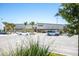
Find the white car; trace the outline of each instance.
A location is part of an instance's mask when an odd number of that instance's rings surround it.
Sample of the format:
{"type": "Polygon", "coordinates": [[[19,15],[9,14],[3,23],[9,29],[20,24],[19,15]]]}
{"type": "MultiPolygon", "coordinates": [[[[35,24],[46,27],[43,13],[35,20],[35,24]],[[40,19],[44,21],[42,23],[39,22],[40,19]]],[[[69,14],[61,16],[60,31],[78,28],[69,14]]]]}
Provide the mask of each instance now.
{"type": "Polygon", "coordinates": [[[48,31],[47,34],[49,36],[59,36],[60,33],[59,32],[55,30],[50,30],[52,31],[48,31]]]}

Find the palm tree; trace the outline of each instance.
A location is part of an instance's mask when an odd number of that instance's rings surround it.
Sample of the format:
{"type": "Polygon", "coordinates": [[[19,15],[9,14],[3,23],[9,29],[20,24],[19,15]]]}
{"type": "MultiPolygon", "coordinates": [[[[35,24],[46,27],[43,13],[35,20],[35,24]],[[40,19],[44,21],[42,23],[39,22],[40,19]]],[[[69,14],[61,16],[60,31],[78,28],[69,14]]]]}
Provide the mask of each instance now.
{"type": "Polygon", "coordinates": [[[33,27],[35,23],[33,20],[31,23],[30,21],[30,25],[32,25],[32,28],[34,32],[34,27],[33,27]]]}
{"type": "Polygon", "coordinates": [[[25,32],[26,30],[26,28],[27,22],[28,21],[24,22],[25,28],[25,32]]]}

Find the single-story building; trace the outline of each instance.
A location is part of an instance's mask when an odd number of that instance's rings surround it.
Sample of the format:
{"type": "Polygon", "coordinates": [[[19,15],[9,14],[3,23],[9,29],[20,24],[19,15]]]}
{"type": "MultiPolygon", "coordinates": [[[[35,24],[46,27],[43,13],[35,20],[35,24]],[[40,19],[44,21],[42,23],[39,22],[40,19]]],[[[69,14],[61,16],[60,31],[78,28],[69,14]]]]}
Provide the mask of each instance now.
{"type": "MultiPolygon", "coordinates": [[[[15,24],[15,31],[18,32],[26,32],[33,31],[33,29],[32,25],[28,24],[27,25],[21,24],[15,24]]],[[[34,24],[33,26],[35,26],[34,24]]]]}
{"type": "Polygon", "coordinates": [[[37,27],[36,27],[38,31],[42,31],[46,32],[50,30],[56,30],[60,31],[64,29],[65,25],[61,24],[55,24],[43,23],[37,23],[37,27]]]}
{"type": "Polygon", "coordinates": [[[50,30],[56,30],[60,31],[64,29],[65,25],[63,24],[56,24],[44,23],[38,23],[34,25],[33,26],[29,24],[28,25],[20,24],[15,24],[15,31],[25,32],[28,31],[32,31],[33,30],[37,32],[46,32],[50,30]]]}

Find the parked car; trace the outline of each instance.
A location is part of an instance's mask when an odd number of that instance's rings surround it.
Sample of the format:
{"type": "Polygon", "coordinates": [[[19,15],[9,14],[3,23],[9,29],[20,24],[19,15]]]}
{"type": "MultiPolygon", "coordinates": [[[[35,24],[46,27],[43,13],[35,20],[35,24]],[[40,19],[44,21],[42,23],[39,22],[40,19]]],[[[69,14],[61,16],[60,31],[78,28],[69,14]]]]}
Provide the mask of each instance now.
{"type": "Polygon", "coordinates": [[[8,34],[5,32],[0,32],[0,34],[8,34]]]}
{"type": "Polygon", "coordinates": [[[21,35],[22,35],[22,32],[16,32],[16,34],[21,35]]]}
{"type": "Polygon", "coordinates": [[[29,33],[27,31],[26,33],[20,32],[16,32],[16,34],[21,35],[29,35],[29,33]]]}
{"type": "Polygon", "coordinates": [[[51,30],[53,31],[48,31],[47,34],[49,36],[59,36],[59,32],[55,30],[51,30]]]}
{"type": "Polygon", "coordinates": [[[27,31],[26,33],[22,33],[22,35],[30,35],[27,31]]]}

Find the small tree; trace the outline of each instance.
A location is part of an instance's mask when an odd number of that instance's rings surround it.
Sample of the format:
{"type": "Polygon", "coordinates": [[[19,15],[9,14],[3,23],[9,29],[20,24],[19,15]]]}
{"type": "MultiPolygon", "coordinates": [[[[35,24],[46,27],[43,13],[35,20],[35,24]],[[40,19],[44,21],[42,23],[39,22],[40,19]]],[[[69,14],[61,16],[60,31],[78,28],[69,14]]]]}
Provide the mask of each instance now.
{"type": "Polygon", "coordinates": [[[16,26],[12,23],[4,22],[2,23],[6,26],[4,28],[5,32],[10,32],[14,31],[15,27],[16,26]]]}
{"type": "MultiPolygon", "coordinates": [[[[64,3],[66,4],[61,4],[61,8],[60,8],[58,13],[55,15],[60,16],[66,20],[69,24],[67,26],[68,30],[68,34],[69,33],[73,35],[74,34],[78,35],[78,39],[79,37],[79,4],[77,3],[64,3]]],[[[78,42],[78,47],[79,47],[79,43],[78,42]]],[[[79,52],[79,48],[78,49],[79,52]]],[[[79,42],[79,39],[78,40],[79,42]]],[[[78,53],[78,55],[79,55],[79,54],[78,53]]]]}
{"type": "Polygon", "coordinates": [[[26,26],[28,23],[26,22],[28,21],[24,22],[25,28],[25,32],[26,30],[26,26]]]}
{"type": "Polygon", "coordinates": [[[31,23],[30,21],[30,25],[32,25],[32,28],[34,32],[34,27],[33,27],[35,23],[33,20],[31,23]]]}

